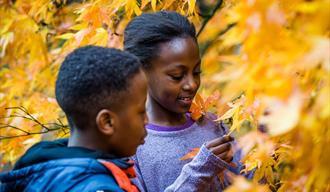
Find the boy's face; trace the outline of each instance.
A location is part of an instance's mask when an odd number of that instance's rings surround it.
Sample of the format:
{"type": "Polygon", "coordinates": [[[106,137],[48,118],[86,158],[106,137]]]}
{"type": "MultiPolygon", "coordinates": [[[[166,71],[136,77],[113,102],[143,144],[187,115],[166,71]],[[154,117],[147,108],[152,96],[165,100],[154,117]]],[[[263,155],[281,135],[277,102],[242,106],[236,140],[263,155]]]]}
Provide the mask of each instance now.
{"type": "Polygon", "coordinates": [[[191,38],[178,38],[160,45],[160,50],[157,58],[151,61],[151,68],[146,71],[149,87],[149,93],[152,99],[154,100],[164,108],[172,112],[179,113],[184,113],[188,111],[192,103],[192,101],[200,85],[200,76],[201,68],[200,70],[201,60],[197,43],[191,38]]]}
{"type": "Polygon", "coordinates": [[[117,116],[118,123],[116,123],[115,132],[114,136],[111,139],[111,146],[112,150],[117,156],[122,157],[126,157],[131,156],[135,154],[138,146],[144,143],[144,139],[147,133],[146,134],[145,124],[147,124],[147,119],[145,106],[147,91],[147,83],[145,74],[141,71],[131,79],[129,87],[127,88],[127,92],[122,95],[123,99],[121,100],[123,101],[120,108],[116,114],[117,116]]]}

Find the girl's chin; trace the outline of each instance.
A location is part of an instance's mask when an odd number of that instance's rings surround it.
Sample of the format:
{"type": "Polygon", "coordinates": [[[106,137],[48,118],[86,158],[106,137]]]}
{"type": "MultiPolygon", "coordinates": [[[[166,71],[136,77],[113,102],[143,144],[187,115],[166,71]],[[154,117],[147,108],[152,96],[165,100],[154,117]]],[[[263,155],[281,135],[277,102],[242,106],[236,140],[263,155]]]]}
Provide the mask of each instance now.
{"type": "Polygon", "coordinates": [[[188,112],[189,112],[190,106],[191,105],[183,107],[182,106],[178,107],[176,111],[177,113],[181,113],[184,114],[188,112]]]}
{"type": "Polygon", "coordinates": [[[168,111],[179,114],[184,114],[188,112],[189,112],[191,105],[184,105],[177,103],[171,106],[172,105],[164,105],[164,109],[165,107],[168,111]]]}

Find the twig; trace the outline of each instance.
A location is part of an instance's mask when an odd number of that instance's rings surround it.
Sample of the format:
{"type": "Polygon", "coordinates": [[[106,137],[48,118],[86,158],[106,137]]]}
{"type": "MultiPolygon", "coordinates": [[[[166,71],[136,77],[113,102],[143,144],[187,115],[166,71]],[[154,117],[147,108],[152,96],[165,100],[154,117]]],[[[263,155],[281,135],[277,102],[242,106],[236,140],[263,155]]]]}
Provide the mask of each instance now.
{"type": "MultiPolygon", "coordinates": [[[[59,127],[55,128],[42,131],[38,132],[29,132],[17,127],[10,125],[6,125],[7,128],[8,127],[13,128],[18,130],[24,132],[25,134],[9,136],[1,136],[0,134],[0,141],[3,140],[7,139],[11,139],[19,137],[30,136],[32,135],[43,134],[53,131],[62,130],[64,133],[65,136],[68,132],[65,131],[65,129],[69,129],[64,127],[59,127]]],[[[1,128],[5,128],[6,127],[1,127],[1,128]]]]}
{"type": "Polygon", "coordinates": [[[1,124],[0,129],[3,128],[7,128],[8,127],[18,130],[27,134],[31,134],[29,132],[15,126],[11,125],[4,125],[6,124],[2,125],[1,124]]]}
{"type": "Polygon", "coordinates": [[[18,109],[20,109],[22,111],[31,118],[31,120],[35,122],[41,126],[43,128],[47,130],[49,130],[49,128],[45,126],[45,125],[40,122],[27,111],[27,109],[22,106],[18,107],[18,109]]]}
{"type": "Polygon", "coordinates": [[[233,24],[229,24],[225,29],[221,31],[216,35],[214,39],[208,41],[204,44],[201,47],[201,51],[200,49],[201,55],[204,55],[209,47],[210,47],[219,36],[221,36],[227,32],[233,27],[237,24],[235,23],[231,23],[233,24]]]}
{"type": "Polygon", "coordinates": [[[39,126],[42,128],[41,131],[34,132],[30,132],[16,126],[8,124],[0,124],[0,129],[5,128],[11,128],[15,129],[24,133],[24,134],[9,136],[1,136],[0,134],[0,140],[10,139],[14,138],[27,136],[39,134],[44,134],[53,131],[62,130],[65,136],[68,132],[69,127],[66,125],[64,125],[60,119],[57,119],[58,123],[48,123],[46,124],[42,123],[31,114],[29,113],[27,109],[21,106],[22,107],[9,107],[5,109],[8,110],[18,109],[20,112],[15,111],[13,115],[11,115],[8,117],[0,117],[3,118],[13,118],[17,117],[26,119],[34,122],[35,124],[32,126],[39,126]],[[51,125],[53,127],[52,128],[45,126],[47,125],[51,125]],[[19,113],[23,111],[23,114],[19,113]]]}
{"type": "Polygon", "coordinates": [[[198,37],[206,26],[210,19],[214,16],[216,12],[221,6],[223,2],[223,0],[219,0],[215,6],[215,7],[212,11],[210,15],[207,16],[204,20],[200,29],[197,34],[197,38],[198,37]]]}

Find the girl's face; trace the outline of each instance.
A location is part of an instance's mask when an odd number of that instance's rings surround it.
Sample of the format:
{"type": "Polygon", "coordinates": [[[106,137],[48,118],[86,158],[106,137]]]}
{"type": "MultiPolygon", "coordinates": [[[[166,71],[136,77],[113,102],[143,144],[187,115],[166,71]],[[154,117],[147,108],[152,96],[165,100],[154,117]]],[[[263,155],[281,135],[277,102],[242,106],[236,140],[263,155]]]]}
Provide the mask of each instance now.
{"type": "Polygon", "coordinates": [[[201,61],[198,46],[194,39],[189,37],[185,38],[177,38],[165,43],[161,44],[159,48],[158,56],[151,61],[151,68],[146,71],[148,81],[149,89],[148,91],[151,98],[157,103],[170,112],[181,113],[186,113],[189,109],[192,103],[192,101],[200,85],[201,61]]]}

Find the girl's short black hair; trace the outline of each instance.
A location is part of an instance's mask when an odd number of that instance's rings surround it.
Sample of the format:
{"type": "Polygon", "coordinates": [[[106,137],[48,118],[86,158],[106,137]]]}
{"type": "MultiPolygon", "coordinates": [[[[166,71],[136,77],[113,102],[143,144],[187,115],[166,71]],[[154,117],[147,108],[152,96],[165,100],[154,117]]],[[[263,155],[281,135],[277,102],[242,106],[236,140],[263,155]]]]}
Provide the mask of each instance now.
{"type": "Polygon", "coordinates": [[[161,12],[149,13],[145,13],[132,19],[127,26],[124,33],[124,49],[129,52],[137,56],[140,60],[144,68],[150,67],[150,60],[156,57],[159,51],[159,44],[161,43],[168,42],[176,38],[189,37],[193,38],[197,43],[196,36],[196,31],[194,25],[184,16],[176,12],[168,11],[159,11],[161,12]]]}
{"type": "Polygon", "coordinates": [[[61,66],[57,77],[55,91],[57,102],[65,113],[68,119],[70,126],[81,129],[88,126],[94,126],[90,123],[95,123],[95,118],[100,109],[107,108],[117,107],[118,103],[122,103],[123,96],[132,83],[131,80],[141,70],[141,64],[136,56],[130,53],[111,48],[107,48],[95,46],[86,46],[75,50],[67,56],[61,66]]]}

